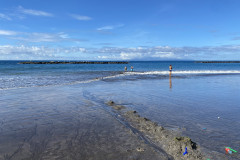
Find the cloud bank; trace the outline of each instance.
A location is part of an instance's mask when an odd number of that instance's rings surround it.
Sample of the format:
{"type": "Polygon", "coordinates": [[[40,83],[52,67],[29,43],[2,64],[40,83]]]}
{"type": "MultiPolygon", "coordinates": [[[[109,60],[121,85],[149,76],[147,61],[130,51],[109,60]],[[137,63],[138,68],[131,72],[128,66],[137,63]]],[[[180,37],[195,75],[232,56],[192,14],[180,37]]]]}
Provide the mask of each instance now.
{"type": "Polygon", "coordinates": [[[64,48],[54,48],[34,46],[23,46],[25,45],[18,46],[4,45],[0,47],[0,59],[21,59],[25,60],[30,59],[48,59],[56,60],[54,59],[63,60],[129,60],[190,60],[218,60],[220,57],[220,60],[224,60],[224,57],[228,57],[229,54],[235,56],[235,60],[240,60],[240,45],[211,46],[201,47],[172,47],[166,46],[146,47],[124,48],[113,47],[95,48],[74,47],[64,48]],[[202,58],[195,59],[195,57],[200,57],[202,58]]]}

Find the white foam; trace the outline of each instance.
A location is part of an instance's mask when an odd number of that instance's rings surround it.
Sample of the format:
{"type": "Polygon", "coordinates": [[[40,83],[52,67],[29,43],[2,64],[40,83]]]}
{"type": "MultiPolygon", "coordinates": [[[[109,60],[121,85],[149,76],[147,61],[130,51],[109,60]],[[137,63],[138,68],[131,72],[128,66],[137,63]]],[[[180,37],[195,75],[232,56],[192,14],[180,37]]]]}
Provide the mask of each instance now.
{"type": "MultiPolygon", "coordinates": [[[[240,70],[182,70],[180,71],[172,71],[172,74],[240,74],[240,70]]],[[[144,72],[126,72],[125,75],[165,75],[169,74],[169,71],[148,71],[144,72]]]]}
{"type": "MultiPolygon", "coordinates": [[[[124,72],[120,74],[108,76],[92,79],[80,81],[76,81],[67,83],[57,84],[44,85],[36,86],[23,86],[8,88],[0,88],[0,90],[7,90],[24,88],[35,87],[39,87],[58,86],[69,85],[80,84],[84,84],[89,83],[106,79],[113,79],[119,77],[129,76],[136,75],[169,75],[169,71],[147,71],[145,72],[124,72]]],[[[240,70],[183,70],[181,71],[172,71],[172,75],[191,75],[203,74],[207,75],[222,74],[240,74],[240,70]]]]}

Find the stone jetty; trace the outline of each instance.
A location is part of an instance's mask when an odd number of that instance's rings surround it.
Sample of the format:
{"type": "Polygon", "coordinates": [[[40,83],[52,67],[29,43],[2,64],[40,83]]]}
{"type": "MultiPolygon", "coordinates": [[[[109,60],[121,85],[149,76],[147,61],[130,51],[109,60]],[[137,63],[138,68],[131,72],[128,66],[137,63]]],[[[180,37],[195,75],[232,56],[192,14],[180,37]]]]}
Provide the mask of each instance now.
{"type": "Polygon", "coordinates": [[[195,63],[240,63],[240,61],[195,61],[195,63]]]}
{"type": "Polygon", "coordinates": [[[19,64],[128,64],[128,62],[124,61],[28,61],[24,62],[19,62],[19,64]]]}

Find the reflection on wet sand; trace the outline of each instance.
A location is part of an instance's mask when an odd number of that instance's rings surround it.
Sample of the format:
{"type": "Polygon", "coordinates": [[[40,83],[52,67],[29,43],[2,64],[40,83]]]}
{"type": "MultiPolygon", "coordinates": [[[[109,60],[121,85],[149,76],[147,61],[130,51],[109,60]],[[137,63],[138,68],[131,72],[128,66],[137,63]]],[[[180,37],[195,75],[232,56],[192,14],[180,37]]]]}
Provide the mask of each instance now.
{"type": "Polygon", "coordinates": [[[172,86],[171,73],[172,72],[169,72],[169,87],[171,90],[172,86]]]}

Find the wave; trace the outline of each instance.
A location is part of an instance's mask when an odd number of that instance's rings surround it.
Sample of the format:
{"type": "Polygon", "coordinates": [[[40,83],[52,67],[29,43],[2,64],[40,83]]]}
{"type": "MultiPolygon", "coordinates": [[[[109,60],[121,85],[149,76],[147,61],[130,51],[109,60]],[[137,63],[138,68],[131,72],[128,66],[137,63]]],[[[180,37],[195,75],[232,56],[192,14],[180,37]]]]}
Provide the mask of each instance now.
{"type": "MultiPolygon", "coordinates": [[[[106,76],[94,78],[95,79],[82,80],[70,82],[63,82],[58,84],[54,84],[42,85],[42,83],[37,83],[33,85],[29,86],[27,84],[23,83],[21,83],[21,86],[16,86],[6,87],[0,88],[0,90],[4,90],[19,89],[23,88],[40,87],[59,86],[69,85],[82,84],[90,83],[98,81],[110,79],[114,79],[118,78],[123,77],[122,81],[123,79],[124,81],[124,77],[138,76],[144,76],[146,79],[148,75],[169,75],[169,71],[151,71],[139,72],[133,71],[135,72],[123,72],[113,75],[106,76]]],[[[240,70],[181,70],[177,71],[172,71],[172,76],[177,75],[210,75],[233,74],[240,74],[240,70]]],[[[11,80],[15,78],[11,78],[7,80],[11,80]]]]}
{"type": "Polygon", "coordinates": [[[22,86],[14,87],[0,88],[0,90],[8,90],[19,89],[30,88],[45,87],[50,87],[50,86],[54,87],[67,85],[82,84],[90,83],[92,82],[102,80],[99,78],[95,78],[97,79],[92,79],[88,80],[78,81],[63,83],[57,84],[41,85],[37,85],[37,84],[34,86],[22,86]]]}
{"type": "MultiPolygon", "coordinates": [[[[178,71],[172,71],[172,74],[240,74],[240,70],[180,70],[178,71]]],[[[129,75],[165,75],[169,74],[169,71],[147,71],[145,72],[127,72],[124,74],[129,75]]]]}

